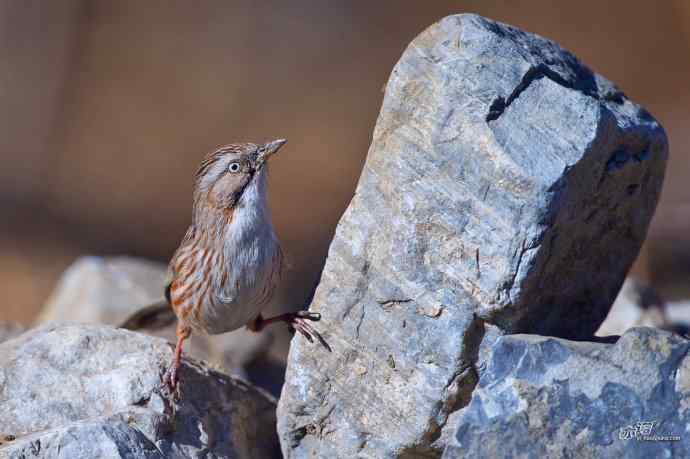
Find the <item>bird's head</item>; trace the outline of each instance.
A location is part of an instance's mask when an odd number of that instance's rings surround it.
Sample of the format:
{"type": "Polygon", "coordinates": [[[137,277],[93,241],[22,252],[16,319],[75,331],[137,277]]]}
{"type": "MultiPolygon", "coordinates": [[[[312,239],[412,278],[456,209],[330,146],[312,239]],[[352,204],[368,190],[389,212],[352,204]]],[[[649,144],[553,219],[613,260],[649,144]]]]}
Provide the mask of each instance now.
{"type": "Polygon", "coordinates": [[[231,209],[239,204],[244,194],[249,193],[263,195],[264,191],[268,159],[274,154],[287,142],[284,138],[263,144],[242,143],[223,146],[209,154],[201,164],[196,174],[195,193],[195,203],[220,209],[231,209]]]}

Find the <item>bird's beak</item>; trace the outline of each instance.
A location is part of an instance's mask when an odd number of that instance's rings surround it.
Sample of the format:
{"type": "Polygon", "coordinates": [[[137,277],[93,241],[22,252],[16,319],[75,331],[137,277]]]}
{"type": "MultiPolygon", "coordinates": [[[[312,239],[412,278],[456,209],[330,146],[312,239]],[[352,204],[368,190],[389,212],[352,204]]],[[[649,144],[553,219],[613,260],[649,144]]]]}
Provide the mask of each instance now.
{"type": "Polygon", "coordinates": [[[277,152],[287,141],[286,139],[278,139],[264,145],[264,151],[260,153],[257,159],[258,164],[262,164],[266,162],[268,158],[277,152]]]}

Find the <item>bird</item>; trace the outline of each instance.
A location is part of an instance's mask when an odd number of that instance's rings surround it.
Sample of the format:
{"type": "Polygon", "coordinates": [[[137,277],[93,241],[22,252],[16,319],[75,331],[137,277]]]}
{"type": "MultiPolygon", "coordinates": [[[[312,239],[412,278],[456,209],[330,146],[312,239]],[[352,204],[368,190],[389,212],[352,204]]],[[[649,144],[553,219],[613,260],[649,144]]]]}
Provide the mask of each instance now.
{"type": "Polygon", "coordinates": [[[155,324],[163,326],[177,320],[175,349],[172,362],[164,378],[168,388],[179,397],[179,373],[184,343],[192,333],[221,334],[246,326],[249,330],[258,332],[271,323],[284,322],[311,342],[317,340],[330,350],[324,339],[309,323],[321,319],[319,312],[299,311],[266,318],[262,317],[262,311],[270,302],[279,284],[283,265],[283,253],[274,229],[267,200],[268,160],[286,143],[286,139],[278,139],[264,144],[244,143],[229,144],[214,150],[203,159],[195,175],[193,199],[192,221],[179,246],[171,258],[168,269],[169,281],[165,288],[163,300],[140,310],[122,324],[121,328],[136,330],[155,324]]]}

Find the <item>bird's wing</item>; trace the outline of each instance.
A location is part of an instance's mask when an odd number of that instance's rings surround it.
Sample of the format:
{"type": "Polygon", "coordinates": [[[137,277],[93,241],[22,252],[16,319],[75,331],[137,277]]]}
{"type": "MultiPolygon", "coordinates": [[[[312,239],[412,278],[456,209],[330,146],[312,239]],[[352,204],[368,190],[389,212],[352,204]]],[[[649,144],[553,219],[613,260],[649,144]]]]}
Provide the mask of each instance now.
{"type": "Polygon", "coordinates": [[[169,292],[170,284],[176,277],[179,274],[180,262],[185,256],[189,254],[190,249],[196,245],[195,242],[198,232],[193,224],[187,230],[179,246],[173,255],[168,266],[168,270],[167,277],[169,282],[166,288],[169,297],[169,292]]]}
{"type": "Polygon", "coordinates": [[[266,270],[263,278],[267,285],[271,287],[277,287],[281,280],[284,261],[284,258],[282,250],[278,244],[273,253],[271,261],[268,265],[268,269],[266,270]]]}
{"type": "Polygon", "coordinates": [[[278,288],[281,280],[284,259],[282,250],[279,245],[277,245],[273,257],[270,270],[266,279],[266,283],[265,294],[259,303],[264,305],[270,302],[278,288]]]}
{"type": "Polygon", "coordinates": [[[172,283],[179,274],[179,264],[183,254],[188,254],[188,250],[192,246],[197,233],[193,225],[189,227],[179,247],[174,254],[169,264],[166,276],[166,283],[164,291],[164,299],[140,309],[125,320],[119,327],[130,330],[136,330],[145,329],[154,330],[164,328],[174,323],[176,319],[175,313],[171,307],[171,289],[172,283]]]}
{"type": "Polygon", "coordinates": [[[146,306],[142,308],[127,318],[119,327],[128,330],[136,330],[147,329],[154,330],[164,328],[175,323],[176,317],[167,300],[166,300],[146,306]]]}

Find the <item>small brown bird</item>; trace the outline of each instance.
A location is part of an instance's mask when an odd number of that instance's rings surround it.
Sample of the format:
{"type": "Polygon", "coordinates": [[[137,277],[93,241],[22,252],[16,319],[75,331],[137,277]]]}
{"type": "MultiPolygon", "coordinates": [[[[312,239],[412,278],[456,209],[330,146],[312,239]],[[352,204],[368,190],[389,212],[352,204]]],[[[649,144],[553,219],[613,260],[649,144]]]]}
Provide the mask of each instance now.
{"type": "Polygon", "coordinates": [[[321,335],[312,328],[308,321],[320,320],[320,314],[306,311],[285,314],[266,319],[261,316],[262,309],[268,305],[280,281],[283,255],[274,231],[267,203],[267,160],[285,144],[286,140],[280,139],[261,145],[249,143],[227,145],[209,154],[202,162],[196,174],[192,223],[169,264],[170,280],[165,292],[166,301],[143,309],[125,322],[122,328],[137,329],[152,323],[166,324],[165,316],[173,312],[177,319],[177,342],[173,362],[166,376],[166,382],[173,393],[177,393],[179,378],[178,373],[184,341],[194,332],[217,334],[228,332],[246,325],[250,330],[259,331],[270,323],[285,322],[312,342],[316,339],[328,348],[321,335]]]}

